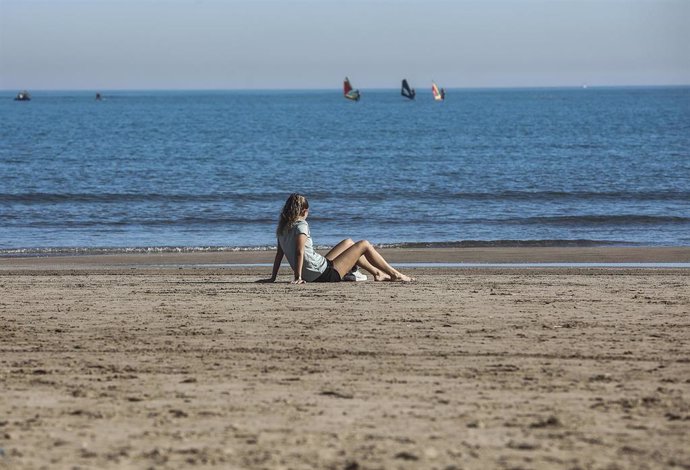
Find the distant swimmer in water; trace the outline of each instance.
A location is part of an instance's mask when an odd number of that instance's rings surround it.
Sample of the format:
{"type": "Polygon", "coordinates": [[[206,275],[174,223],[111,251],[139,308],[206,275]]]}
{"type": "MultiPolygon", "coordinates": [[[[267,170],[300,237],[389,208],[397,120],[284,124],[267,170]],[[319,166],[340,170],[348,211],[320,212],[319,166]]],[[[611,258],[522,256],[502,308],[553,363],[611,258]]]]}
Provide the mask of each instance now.
{"type": "Polygon", "coordinates": [[[96,98],[95,96],[96,101],[101,101],[102,99],[101,95],[100,93],[96,93],[96,98]]]}
{"type": "Polygon", "coordinates": [[[375,281],[392,281],[409,282],[415,280],[401,273],[392,267],[373,246],[369,241],[363,240],[356,242],[348,238],[340,242],[324,256],[315,251],[308,224],[306,220],[309,214],[309,204],[305,196],[294,192],[288,198],[283,207],[276,232],[277,238],[277,249],[271,277],[257,282],[275,282],[283,257],[287,257],[294,274],[293,284],[301,284],[307,282],[339,282],[343,280],[357,280],[357,267],[363,268],[373,276],[375,281]]]}

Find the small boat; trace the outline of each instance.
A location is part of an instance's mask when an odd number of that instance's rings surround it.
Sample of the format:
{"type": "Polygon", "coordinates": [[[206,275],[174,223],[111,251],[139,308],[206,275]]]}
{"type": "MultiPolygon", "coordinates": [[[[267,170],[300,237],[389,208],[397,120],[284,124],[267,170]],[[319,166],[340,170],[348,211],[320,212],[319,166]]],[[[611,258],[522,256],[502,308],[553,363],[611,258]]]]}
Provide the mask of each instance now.
{"type": "Polygon", "coordinates": [[[17,95],[14,99],[16,101],[30,101],[31,99],[30,94],[26,91],[25,90],[20,92],[17,95]]]}
{"type": "Polygon", "coordinates": [[[360,93],[359,90],[353,88],[348,78],[346,77],[344,81],[344,97],[347,99],[354,101],[359,101],[360,97],[360,93]]]}
{"type": "Polygon", "coordinates": [[[436,84],[436,83],[432,81],[432,91],[434,100],[439,101],[443,101],[445,98],[445,92],[444,88],[439,88],[436,84]]]}
{"type": "Polygon", "coordinates": [[[406,79],[403,79],[402,82],[401,91],[401,95],[406,98],[413,100],[415,99],[416,93],[414,89],[410,87],[406,79]]]}

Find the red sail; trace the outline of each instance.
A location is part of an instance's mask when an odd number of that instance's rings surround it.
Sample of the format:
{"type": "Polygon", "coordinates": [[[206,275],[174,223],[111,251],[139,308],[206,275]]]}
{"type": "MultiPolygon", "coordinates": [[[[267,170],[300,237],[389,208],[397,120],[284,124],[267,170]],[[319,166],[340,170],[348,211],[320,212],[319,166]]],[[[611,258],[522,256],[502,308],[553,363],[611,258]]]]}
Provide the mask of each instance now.
{"type": "Polygon", "coordinates": [[[347,95],[351,90],[352,92],[352,87],[350,83],[348,78],[346,77],[344,81],[344,94],[347,95]]]}

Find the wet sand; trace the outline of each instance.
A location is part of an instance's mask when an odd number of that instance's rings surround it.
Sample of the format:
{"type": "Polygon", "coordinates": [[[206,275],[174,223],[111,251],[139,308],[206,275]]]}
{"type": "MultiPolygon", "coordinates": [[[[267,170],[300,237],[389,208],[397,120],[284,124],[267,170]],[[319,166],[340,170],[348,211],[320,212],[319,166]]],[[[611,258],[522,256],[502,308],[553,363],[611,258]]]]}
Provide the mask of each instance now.
{"type": "MultiPolygon", "coordinates": [[[[498,248],[486,247],[471,248],[384,248],[379,250],[391,263],[570,263],[574,262],[651,263],[690,262],[690,247],[502,247],[498,248]]],[[[207,252],[176,252],[120,254],[107,255],[57,256],[0,257],[0,269],[47,268],[62,269],[92,267],[103,268],[129,266],[146,266],[228,264],[245,264],[272,263],[275,252],[269,251],[211,251],[207,252]]]]}
{"type": "MultiPolygon", "coordinates": [[[[205,265],[271,261],[271,253],[185,253],[180,254],[0,259],[0,469],[85,468],[486,469],[690,468],[690,269],[413,269],[415,284],[359,283],[290,285],[290,271],[283,269],[276,285],[253,282],[269,273],[267,268],[231,268],[205,265]]],[[[689,248],[516,249],[394,250],[386,253],[393,262],[688,262],[689,248]]]]}

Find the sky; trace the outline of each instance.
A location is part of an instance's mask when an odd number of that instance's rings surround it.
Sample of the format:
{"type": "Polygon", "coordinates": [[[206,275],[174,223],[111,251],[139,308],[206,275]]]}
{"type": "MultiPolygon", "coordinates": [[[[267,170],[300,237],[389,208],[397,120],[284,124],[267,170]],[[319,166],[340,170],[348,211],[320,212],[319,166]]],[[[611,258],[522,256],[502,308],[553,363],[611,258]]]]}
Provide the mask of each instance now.
{"type": "Polygon", "coordinates": [[[433,80],[447,88],[486,88],[501,87],[690,85],[690,0],[172,0],[0,0],[0,89],[112,90],[126,89],[339,89],[346,74],[357,88],[396,88],[404,77],[414,86],[425,87],[433,80]]]}

